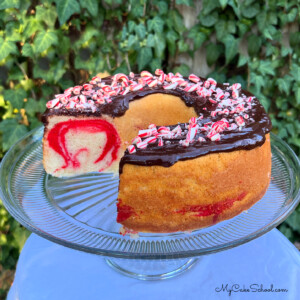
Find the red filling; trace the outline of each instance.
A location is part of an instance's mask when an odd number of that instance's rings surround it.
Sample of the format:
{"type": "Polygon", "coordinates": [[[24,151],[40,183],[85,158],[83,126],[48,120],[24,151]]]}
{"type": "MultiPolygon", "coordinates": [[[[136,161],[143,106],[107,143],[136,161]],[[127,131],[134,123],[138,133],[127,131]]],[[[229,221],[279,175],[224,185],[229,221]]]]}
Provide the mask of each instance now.
{"type": "Polygon", "coordinates": [[[221,214],[224,211],[228,209],[233,206],[234,202],[239,201],[240,201],[245,197],[247,193],[246,192],[242,192],[237,198],[229,198],[214,204],[202,205],[190,205],[176,212],[179,213],[184,214],[188,212],[192,212],[196,213],[192,216],[206,216],[215,215],[215,217],[214,221],[216,221],[217,216],[221,214]]]}
{"type": "Polygon", "coordinates": [[[126,220],[133,215],[136,215],[134,208],[128,205],[123,205],[122,206],[121,201],[119,198],[117,205],[118,214],[117,217],[117,222],[121,223],[122,222],[126,220]]]}
{"type": "Polygon", "coordinates": [[[60,168],[66,168],[70,166],[74,168],[80,167],[80,164],[77,158],[80,153],[84,151],[88,152],[88,148],[82,148],[78,150],[75,154],[70,153],[67,148],[66,141],[66,134],[71,130],[76,130],[91,133],[104,132],[107,137],[107,141],[102,151],[99,156],[94,163],[97,163],[104,159],[111,150],[111,159],[107,160],[106,164],[100,171],[110,166],[117,158],[118,151],[120,147],[121,142],[118,134],[116,130],[112,124],[104,120],[97,120],[71,120],[55,124],[53,128],[49,131],[47,139],[51,148],[64,158],[65,164],[60,168]]]}

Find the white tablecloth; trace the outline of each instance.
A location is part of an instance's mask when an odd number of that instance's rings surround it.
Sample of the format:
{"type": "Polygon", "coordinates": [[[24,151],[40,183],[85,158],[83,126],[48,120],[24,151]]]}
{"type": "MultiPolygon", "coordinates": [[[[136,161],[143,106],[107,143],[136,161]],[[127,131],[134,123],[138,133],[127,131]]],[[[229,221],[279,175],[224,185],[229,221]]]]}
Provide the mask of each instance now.
{"type": "Polygon", "coordinates": [[[230,299],[261,299],[265,300],[272,299],[296,300],[300,298],[300,253],[276,228],[263,236],[243,245],[229,250],[206,256],[201,257],[197,265],[180,276],[167,280],[151,282],[142,281],[124,276],[116,272],[107,265],[102,257],[74,250],[58,245],[33,234],[28,239],[21,254],[18,264],[14,282],[8,296],[8,300],[36,300],[49,299],[53,300],[118,299],[126,300],[139,299],[145,300],[168,299],[229,299],[229,291],[219,291],[222,286],[238,291],[232,291],[230,299]],[[287,291],[275,292],[276,289],[286,289],[287,291]],[[261,288],[274,291],[260,291],[261,288]]]}

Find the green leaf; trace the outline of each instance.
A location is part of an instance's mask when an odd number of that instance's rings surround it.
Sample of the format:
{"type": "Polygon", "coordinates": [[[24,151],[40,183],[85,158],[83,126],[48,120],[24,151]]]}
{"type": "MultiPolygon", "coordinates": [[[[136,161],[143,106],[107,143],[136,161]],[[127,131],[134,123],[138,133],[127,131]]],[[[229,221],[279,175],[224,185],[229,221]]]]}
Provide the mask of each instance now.
{"type": "Polygon", "coordinates": [[[279,229],[287,238],[291,240],[292,239],[294,235],[292,229],[287,226],[286,223],[284,223],[280,225],[279,229]]]}
{"type": "Polygon", "coordinates": [[[170,53],[172,56],[175,55],[176,51],[176,41],[178,40],[179,36],[174,30],[169,30],[167,33],[166,37],[168,45],[168,49],[170,53]]]}
{"type": "Polygon", "coordinates": [[[129,33],[132,33],[134,30],[136,26],[136,23],[135,22],[130,20],[128,23],[128,29],[129,33]]]}
{"type": "Polygon", "coordinates": [[[275,73],[274,68],[273,69],[272,62],[268,61],[260,61],[260,63],[258,69],[262,75],[273,75],[274,77],[275,73]]]}
{"type": "Polygon", "coordinates": [[[298,232],[300,232],[300,213],[298,211],[294,211],[287,219],[286,222],[292,229],[298,232]]]}
{"type": "Polygon", "coordinates": [[[253,87],[252,89],[254,93],[255,94],[259,94],[261,89],[265,84],[264,78],[260,75],[258,75],[255,73],[251,72],[250,75],[250,80],[252,84],[253,82],[253,87]]]}
{"type": "Polygon", "coordinates": [[[7,57],[8,55],[13,54],[17,54],[18,52],[18,51],[17,47],[15,43],[10,41],[5,40],[4,41],[2,37],[0,37],[0,61],[1,61],[7,57]]]}
{"type": "Polygon", "coordinates": [[[293,22],[297,16],[298,10],[295,6],[287,15],[287,19],[289,23],[293,22]]]}
{"type": "Polygon", "coordinates": [[[220,40],[222,40],[225,36],[227,33],[226,21],[221,19],[215,24],[215,26],[217,39],[220,40]]]}
{"type": "Polygon", "coordinates": [[[256,94],[256,95],[263,106],[265,108],[266,112],[268,112],[271,104],[270,100],[267,98],[262,94],[256,94]]]}
{"type": "Polygon", "coordinates": [[[296,101],[297,105],[300,105],[300,88],[298,85],[296,88],[295,86],[294,92],[295,90],[296,101]]]}
{"type": "Polygon", "coordinates": [[[150,66],[150,70],[153,74],[154,73],[156,69],[162,69],[162,63],[160,59],[158,58],[156,58],[152,60],[149,65],[150,66]]]}
{"type": "Polygon", "coordinates": [[[208,15],[200,15],[199,19],[201,24],[206,27],[210,27],[216,24],[216,23],[218,19],[218,12],[214,11],[214,12],[208,15]]]}
{"type": "Polygon", "coordinates": [[[227,64],[235,57],[238,52],[238,48],[239,40],[234,38],[232,35],[227,35],[223,41],[225,45],[225,52],[226,64],[227,64]]]}
{"type": "Polygon", "coordinates": [[[124,40],[125,40],[128,34],[127,29],[126,25],[125,27],[124,25],[121,32],[121,39],[124,40]]]}
{"type": "Polygon", "coordinates": [[[153,47],[155,46],[154,35],[152,34],[148,34],[147,38],[147,42],[146,43],[147,47],[153,47]]]}
{"type": "Polygon", "coordinates": [[[176,0],[176,4],[179,5],[193,6],[194,5],[193,0],[176,0]]]}
{"type": "Polygon", "coordinates": [[[250,56],[255,56],[259,53],[262,42],[262,38],[256,35],[252,34],[253,35],[248,36],[247,40],[248,44],[248,52],[250,56]]]}
{"type": "Polygon", "coordinates": [[[130,16],[133,18],[138,18],[143,16],[144,12],[144,8],[143,1],[131,1],[133,2],[131,7],[130,16]]]}
{"type": "Polygon", "coordinates": [[[53,28],[57,18],[57,15],[56,10],[54,6],[45,7],[41,6],[36,6],[36,19],[40,21],[45,22],[48,26],[49,27],[53,28]]]}
{"type": "Polygon", "coordinates": [[[259,13],[261,9],[260,10],[260,6],[257,2],[256,4],[253,4],[249,6],[242,6],[242,7],[241,11],[243,16],[249,19],[253,18],[259,13]]]}
{"type": "Polygon", "coordinates": [[[203,14],[206,15],[210,14],[214,9],[219,7],[219,1],[217,0],[203,0],[202,5],[203,8],[202,11],[203,14]]]}
{"type": "Polygon", "coordinates": [[[222,51],[221,50],[220,46],[213,43],[211,43],[207,45],[206,50],[206,56],[207,62],[209,66],[213,65],[218,59],[222,51]]]}
{"type": "Polygon", "coordinates": [[[138,36],[141,40],[145,38],[146,34],[146,28],[144,24],[141,23],[135,27],[135,31],[138,36]]]}
{"type": "Polygon", "coordinates": [[[293,50],[290,48],[289,48],[282,46],[281,51],[281,55],[282,57],[286,57],[288,55],[293,53],[293,50]]]}
{"type": "Polygon", "coordinates": [[[243,37],[250,29],[250,27],[245,24],[241,23],[238,23],[237,25],[240,38],[241,37],[243,37]]]}
{"type": "Polygon", "coordinates": [[[159,16],[158,16],[154,17],[154,18],[147,21],[147,26],[149,31],[153,30],[157,33],[161,33],[163,32],[164,22],[159,16]]]}
{"type": "Polygon", "coordinates": [[[229,21],[220,20],[215,24],[216,32],[218,40],[222,41],[226,35],[230,34],[231,33],[235,33],[236,31],[236,29],[235,22],[229,21]]]}
{"type": "Polygon", "coordinates": [[[229,0],[219,0],[220,5],[223,10],[226,8],[228,1],[229,0]]]}
{"type": "Polygon", "coordinates": [[[57,52],[61,54],[61,55],[65,55],[69,52],[71,44],[70,39],[70,38],[66,36],[61,36],[63,37],[58,37],[60,42],[58,43],[57,48],[57,52]]]}
{"type": "Polygon", "coordinates": [[[229,6],[231,6],[235,14],[239,19],[241,18],[240,3],[239,1],[231,0],[229,0],[228,3],[229,6]]]}
{"type": "Polygon", "coordinates": [[[84,45],[84,47],[87,47],[87,43],[94,37],[99,35],[99,30],[98,30],[92,26],[87,26],[85,29],[85,30],[80,37],[80,39],[76,41],[76,46],[80,47],[84,45]]]}
{"type": "Polygon", "coordinates": [[[30,37],[43,27],[41,21],[40,21],[36,18],[32,16],[25,21],[25,28],[23,34],[23,35],[26,39],[30,37]]]}
{"type": "Polygon", "coordinates": [[[175,67],[173,71],[175,75],[176,72],[178,72],[182,75],[184,76],[188,76],[190,73],[190,69],[187,65],[183,64],[178,67],[175,67]]]}
{"type": "Polygon", "coordinates": [[[17,10],[20,6],[20,1],[18,0],[0,0],[0,10],[4,9],[13,8],[17,8],[17,10]]]}
{"type": "Polygon", "coordinates": [[[297,47],[300,43],[300,32],[291,32],[290,35],[289,39],[291,47],[297,47]]]}
{"type": "Polygon", "coordinates": [[[139,71],[143,70],[150,62],[151,61],[153,56],[151,48],[145,47],[143,47],[139,50],[138,55],[138,67],[139,71]]]}
{"type": "Polygon", "coordinates": [[[33,58],[34,56],[34,51],[33,53],[32,45],[28,43],[25,43],[22,48],[22,55],[26,57],[30,57],[33,58]]]}
{"type": "Polygon", "coordinates": [[[11,103],[13,108],[19,109],[24,107],[24,99],[25,99],[27,95],[25,91],[23,89],[19,88],[20,89],[13,89],[15,90],[9,89],[5,90],[4,93],[4,98],[5,100],[10,102],[11,103]]]}
{"type": "Polygon", "coordinates": [[[290,89],[292,78],[293,77],[287,76],[283,77],[285,78],[278,78],[277,80],[278,86],[280,91],[285,93],[287,95],[291,94],[290,93],[290,89]]]}
{"type": "Polygon", "coordinates": [[[293,77],[295,81],[299,81],[300,73],[300,66],[298,64],[294,63],[293,63],[291,67],[290,73],[292,77],[293,77]]]}
{"type": "Polygon", "coordinates": [[[2,133],[2,146],[4,151],[6,151],[21,138],[28,132],[28,130],[25,125],[18,124],[17,120],[15,119],[6,119],[0,122],[0,130],[2,133]]]}
{"type": "Polygon", "coordinates": [[[185,31],[185,27],[183,21],[182,15],[176,10],[171,10],[169,16],[168,21],[170,25],[169,26],[170,28],[174,28],[178,33],[183,33],[185,31]]]}
{"type": "Polygon", "coordinates": [[[56,63],[56,64],[51,67],[54,79],[54,82],[57,83],[62,77],[65,73],[64,62],[65,61],[61,60],[56,63]]]}
{"type": "Polygon", "coordinates": [[[7,41],[18,42],[22,41],[22,37],[23,38],[20,31],[20,26],[19,22],[17,22],[11,21],[13,22],[8,22],[5,27],[5,34],[6,38],[5,38],[7,41]]]}
{"type": "Polygon", "coordinates": [[[43,31],[39,32],[35,38],[34,42],[35,50],[36,53],[40,53],[46,50],[52,45],[54,45],[58,43],[58,41],[56,33],[53,31],[49,30],[47,31],[43,31]]]}
{"type": "Polygon", "coordinates": [[[256,17],[258,27],[261,32],[263,31],[266,25],[267,19],[267,15],[266,11],[261,11],[256,17]]]}
{"type": "Polygon", "coordinates": [[[155,53],[156,57],[160,58],[164,58],[164,52],[166,47],[166,43],[165,38],[163,38],[162,34],[155,34],[154,37],[154,41],[155,47],[154,45],[155,53]]]}
{"type": "Polygon", "coordinates": [[[135,35],[129,35],[128,40],[128,48],[134,48],[132,47],[136,44],[137,40],[137,36],[135,35]]]}
{"type": "Polygon", "coordinates": [[[43,98],[39,99],[38,101],[31,98],[29,98],[25,104],[25,106],[24,107],[27,114],[28,115],[31,117],[35,117],[36,113],[40,113],[44,111],[46,106],[47,100],[43,98]]]}
{"type": "Polygon", "coordinates": [[[168,10],[168,5],[167,3],[163,1],[159,1],[157,4],[158,9],[158,13],[162,15],[167,14],[168,10]]]}
{"type": "Polygon", "coordinates": [[[80,7],[78,2],[76,1],[78,0],[56,0],[57,8],[57,12],[60,24],[62,25],[75,13],[79,13],[80,11],[80,7]]]}
{"type": "Polygon", "coordinates": [[[237,67],[241,67],[245,65],[248,61],[248,57],[245,56],[241,54],[240,53],[237,67]]]}
{"type": "Polygon", "coordinates": [[[179,39],[178,45],[178,49],[180,53],[183,53],[188,51],[189,50],[189,46],[185,41],[181,39],[180,41],[179,39]]]}
{"type": "Polygon", "coordinates": [[[204,42],[207,38],[207,35],[197,29],[197,27],[193,28],[189,31],[188,37],[193,39],[194,43],[194,49],[197,49],[201,47],[204,42]]]}
{"type": "Polygon", "coordinates": [[[98,13],[98,1],[96,0],[80,0],[80,3],[81,7],[86,8],[91,15],[95,17],[97,17],[98,13]]]}

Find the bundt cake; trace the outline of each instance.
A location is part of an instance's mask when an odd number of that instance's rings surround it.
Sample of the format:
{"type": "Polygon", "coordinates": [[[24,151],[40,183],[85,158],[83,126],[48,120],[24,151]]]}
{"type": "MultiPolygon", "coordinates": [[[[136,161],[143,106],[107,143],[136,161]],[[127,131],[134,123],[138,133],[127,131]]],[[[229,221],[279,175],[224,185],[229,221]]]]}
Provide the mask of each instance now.
{"type": "Polygon", "coordinates": [[[178,73],[166,73],[157,69],[154,75],[147,71],[136,74],[118,74],[101,79],[95,76],[88,84],[69,88],[47,103],[47,109],[44,115],[43,161],[46,172],[58,177],[79,175],[88,172],[99,171],[119,173],[120,184],[117,206],[118,212],[117,221],[130,230],[142,232],[165,232],[188,231],[208,226],[230,218],[249,208],[263,196],[269,185],[271,169],[271,156],[269,132],[271,128],[271,122],[259,101],[251,94],[241,89],[241,84],[220,84],[211,78],[205,79],[192,74],[187,78],[178,73]]]}

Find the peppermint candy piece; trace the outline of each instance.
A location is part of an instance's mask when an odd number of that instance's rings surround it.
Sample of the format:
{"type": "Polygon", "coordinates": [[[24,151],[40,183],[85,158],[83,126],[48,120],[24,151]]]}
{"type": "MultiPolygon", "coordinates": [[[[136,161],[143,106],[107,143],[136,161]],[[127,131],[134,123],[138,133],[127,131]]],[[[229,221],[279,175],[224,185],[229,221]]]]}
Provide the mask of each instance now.
{"type": "Polygon", "coordinates": [[[136,144],[137,148],[142,149],[148,148],[147,147],[148,143],[147,143],[143,141],[144,142],[140,142],[136,144]]]}
{"type": "Polygon", "coordinates": [[[140,136],[136,136],[131,142],[131,144],[136,144],[142,142],[142,140],[140,136]]]}
{"type": "Polygon", "coordinates": [[[178,83],[176,82],[163,86],[163,88],[168,90],[173,89],[175,89],[177,87],[178,83]]]}
{"type": "Polygon", "coordinates": [[[215,134],[210,137],[211,141],[220,141],[221,137],[219,133],[217,133],[215,134]]]}
{"type": "Polygon", "coordinates": [[[46,107],[50,109],[51,108],[55,107],[59,102],[59,99],[54,99],[52,100],[51,100],[46,103],[46,107]]]}
{"type": "Polygon", "coordinates": [[[152,78],[154,76],[149,72],[147,71],[143,71],[140,73],[141,77],[148,77],[152,78]]]}
{"type": "Polygon", "coordinates": [[[168,134],[170,132],[170,128],[168,127],[162,126],[157,129],[158,133],[163,134],[168,134]]]}
{"type": "Polygon", "coordinates": [[[239,116],[235,118],[236,124],[240,127],[245,125],[245,124],[244,120],[242,116],[239,116]]]}
{"type": "Polygon", "coordinates": [[[149,87],[154,87],[158,85],[158,80],[156,79],[154,80],[153,80],[149,83],[148,84],[149,87]]]}
{"type": "Polygon", "coordinates": [[[200,80],[200,78],[194,74],[190,74],[192,75],[189,75],[188,79],[191,81],[196,82],[194,83],[198,83],[200,80]]]}
{"type": "Polygon", "coordinates": [[[189,127],[188,135],[187,133],[186,140],[189,142],[191,142],[194,138],[197,132],[197,127],[191,127],[190,129],[189,127]]]}
{"type": "Polygon", "coordinates": [[[131,154],[136,152],[136,149],[134,145],[131,145],[127,147],[129,153],[131,154]]]}
{"type": "MultiPolygon", "coordinates": [[[[145,130],[140,130],[138,134],[138,136],[144,138],[142,137],[147,137],[151,136],[154,132],[154,130],[152,129],[147,129],[145,130]]],[[[156,129],[155,130],[156,132],[156,129]]]]}
{"type": "Polygon", "coordinates": [[[130,84],[130,89],[131,91],[135,91],[142,90],[143,89],[143,85],[141,84],[132,84],[131,86],[130,84]]]}
{"type": "Polygon", "coordinates": [[[220,133],[224,131],[225,129],[229,127],[229,123],[227,121],[222,120],[215,122],[212,126],[212,128],[216,133],[220,133]]]}
{"type": "Polygon", "coordinates": [[[160,69],[157,69],[156,68],[155,75],[160,76],[161,75],[165,73],[160,69]]]}
{"type": "Polygon", "coordinates": [[[151,144],[156,142],[157,138],[155,137],[150,137],[146,139],[142,142],[148,143],[146,144],[151,144]]]}
{"type": "Polygon", "coordinates": [[[236,83],[232,85],[232,89],[234,90],[237,90],[241,89],[241,84],[240,83],[236,83]]]}

